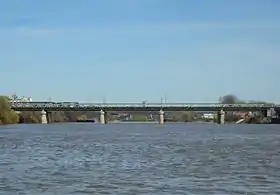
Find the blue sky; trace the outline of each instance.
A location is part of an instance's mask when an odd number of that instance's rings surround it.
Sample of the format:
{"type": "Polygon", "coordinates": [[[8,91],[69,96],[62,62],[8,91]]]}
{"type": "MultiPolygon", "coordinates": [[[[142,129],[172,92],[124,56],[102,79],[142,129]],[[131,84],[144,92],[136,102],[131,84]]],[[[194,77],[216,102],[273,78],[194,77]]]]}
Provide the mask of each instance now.
{"type": "Polygon", "coordinates": [[[24,0],[2,0],[0,7],[0,78],[1,84],[0,93],[10,95],[15,92],[20,96],[31,96],[36,100],[45,100],[51,96],[52,100],[101,102],[105,97],[107,102],[139,102],[143,100],[150,102],[159,102],[161,97],[166,96],[168,102],[214,102],[222,95],[231,93],[242,99],[266,100],[280,102],[279,78],[280,68],[280,0],[236,0],[232,1],[218,0],[111,0],[50,0],[46,1],[24,0]]]}

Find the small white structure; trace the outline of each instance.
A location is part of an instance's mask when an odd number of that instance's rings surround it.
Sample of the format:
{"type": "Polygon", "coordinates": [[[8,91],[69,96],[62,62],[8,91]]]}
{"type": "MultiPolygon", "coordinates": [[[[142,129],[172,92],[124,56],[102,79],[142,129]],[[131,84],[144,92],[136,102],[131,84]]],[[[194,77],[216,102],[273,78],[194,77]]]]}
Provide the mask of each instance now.
{"type": "Polygon", "coordinates": [[[216,114],[212,113],[204,113],[202,116],[202,118],[207,119],[214,119],[216,116],[216,114]]]}
{"type": "Polygon", "coordinates": [[[48,123],[47,116],[47,112],[44,110],[42,110],[41,113],[41,123],[43,124],[47,124],[48,123]]]}
{"type": "Polygon", "coordinates": [[[161,109],[159,112],[159,124],[164,124],[164,113],[161,109]]]}
{"type": "Polygon", "coordinates": [[[105,124],[105,113],[102,109],[100,112],[100,124],[105,124]]]}

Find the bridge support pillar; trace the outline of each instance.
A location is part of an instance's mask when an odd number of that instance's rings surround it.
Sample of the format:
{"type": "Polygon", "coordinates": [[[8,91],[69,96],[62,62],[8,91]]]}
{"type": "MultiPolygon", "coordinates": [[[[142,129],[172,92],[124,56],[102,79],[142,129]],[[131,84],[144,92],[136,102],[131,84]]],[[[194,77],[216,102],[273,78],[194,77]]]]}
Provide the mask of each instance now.
{"type": "Polygon", "coordinates": [[[102,109],[100,112],[100,124],[105,124],[105,113],[102,109]]]}
{"type": "Polygon", "coordinates": [[[47,116],[47,112],[44,110],[42,110],[41,113],[41,123],[43,124],[47,124],[48,123],[47,116]]]}
{"type": "Polygon", "coordinates": [[[159,124],[164,124],[164,113],[161,109],[159,112],[159,124]]]}
{"type": "Polygon", "coordinates": [[[266,114],[268,118],[271,118],[275,116],[276,114],[274,113],[276,113],[274,108],[269,108],[271,109],[267,109],[267,113],[266,114]]]}
{"type": "Polygon", "coordinates": [[[219,112],[219,116],[218,119],[219,117],[218,123],[220,124],[224,124],[225,122],[225,111],[224,113],[223,109],[219,112]]]}

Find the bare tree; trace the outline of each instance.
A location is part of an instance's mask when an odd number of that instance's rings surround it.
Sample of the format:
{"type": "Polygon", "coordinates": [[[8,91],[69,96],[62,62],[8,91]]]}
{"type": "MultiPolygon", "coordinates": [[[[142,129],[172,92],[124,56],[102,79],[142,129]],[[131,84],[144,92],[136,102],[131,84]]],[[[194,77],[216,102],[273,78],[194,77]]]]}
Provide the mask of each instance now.
{"type": "Polygon", "coordinates": [[[223,96],[219,98],[219,102],[225,104],[231,104],[238,103],[239,102],[238,98],[234,95],[230,94],[223,96]]]}

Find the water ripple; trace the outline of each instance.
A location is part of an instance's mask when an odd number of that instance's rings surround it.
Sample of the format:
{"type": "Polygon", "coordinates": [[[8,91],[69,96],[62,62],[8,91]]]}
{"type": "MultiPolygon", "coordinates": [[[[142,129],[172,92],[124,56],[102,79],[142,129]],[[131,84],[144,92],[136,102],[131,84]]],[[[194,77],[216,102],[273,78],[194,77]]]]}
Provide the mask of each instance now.
{"type": "Polygon", "coordinates": [[[117,124],[101,126],[97,125],[88,125],[66,124],[64,125],[21,125],[0,128],[0,192],[6,195],[23,194],[34,195],[65,194],[125,194],[153,194],[157,195],[172,194],[216,194],[220,195],[233,194],[263,194],[272,195],[280,192],[280,131],[277,126],[263,125],[256,126],[252,125],[192,125],[178,124],[159,126],[155,124],[127,124],[121,125],[117,124]]]}

